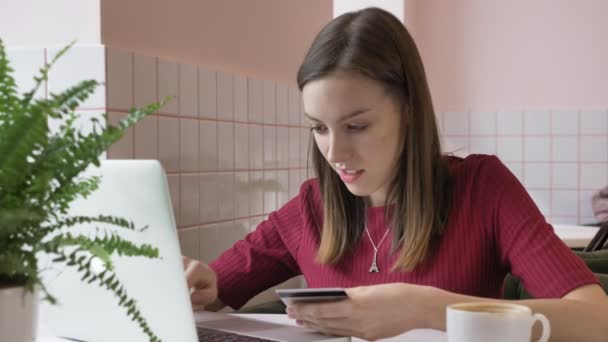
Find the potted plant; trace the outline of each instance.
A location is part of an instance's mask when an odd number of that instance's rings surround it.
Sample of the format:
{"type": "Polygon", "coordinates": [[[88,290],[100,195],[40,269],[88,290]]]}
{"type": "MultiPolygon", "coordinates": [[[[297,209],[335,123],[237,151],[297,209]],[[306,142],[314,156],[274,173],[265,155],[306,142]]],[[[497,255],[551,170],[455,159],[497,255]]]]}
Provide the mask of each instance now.
{"type": "Polygon", "coordinates": [[[94,80],[85,80],[58,94],[52,94],[46,98],[38,99],[33,96],[47,78],[50,68],[73,44],[61,50],[52,61],[39,70],[34,89],[22,95],[18,93],[2,40],[0,40],[0,341],[32,341],[35,337],[37,294],[54,304],[56,300],[43,285],[37,261],[41,252],[51,255],[54,262],[76,268],[82,275],[82,280],[99,285],[116,294],[118,305],[125,307],[127,316],[138,324],[151,341],[159,340],[142,316],[134,300],[130,298],[112,268],[111,256],[116,254],[130,256],[158,257],[158,249],[146,244],[136,245],[107,230],[108,225],[121,229],[138,230],[132,222],[122,218],[101,215],[94,217],[68,217],[68,207],[76,198],[85,198],[95,190],[99,182],[99,177],[82,177],[81,173],[91,165],[99,165],[99,156],[121,138],[125,130],[150,113],[158,111],[162,104],[154,103],[142,109],[132,108],[129,113],[117,126],[103,125],[97,119],[91,119],[94,128],[90,134],[84,134],[74,127],[76,118],[75,109],[92,94],[100,83],[94,80]],[[105,234],[93,237],[70,233],[70,227],[83,223],[104,225],[101,230],[105,234]],[[104,272],[98,273],[91,271],[91,263],[96,259],[103,261],[104,272]],[[48,120],[59,120],[59,131],[49,132],[48,120]]]}

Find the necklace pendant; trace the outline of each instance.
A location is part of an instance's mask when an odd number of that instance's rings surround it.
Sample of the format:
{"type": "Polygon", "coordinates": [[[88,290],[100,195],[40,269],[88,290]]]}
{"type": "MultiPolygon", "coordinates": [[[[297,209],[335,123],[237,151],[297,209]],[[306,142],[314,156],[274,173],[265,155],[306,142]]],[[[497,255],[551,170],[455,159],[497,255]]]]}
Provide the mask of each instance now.
{"type": "Polygon", "coordinates": [[[370,273],[379,272],[379,269],[377,265],[377,258],[378,250],[375,246],[374,248],[374,253],[373,260],[371,266],[369,270],[370,273]]]}

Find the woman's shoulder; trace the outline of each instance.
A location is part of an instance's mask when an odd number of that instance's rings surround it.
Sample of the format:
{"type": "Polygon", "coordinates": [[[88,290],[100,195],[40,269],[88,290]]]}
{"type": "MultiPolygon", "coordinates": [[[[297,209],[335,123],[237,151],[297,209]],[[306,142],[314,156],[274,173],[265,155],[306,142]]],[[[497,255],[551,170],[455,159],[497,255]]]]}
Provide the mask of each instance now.
{"type": "Polygon", "coordinates": [[[499,189],[505,186],[515,186],[519,181],[503,163],[495,155],[473,154],[464,158],[453,156],[446,156],[449,173],[455,188],[463,191],[467,189],[477,191],[481,189],[487,191],[499,189]]]}
{"type": "Polygon", "coordinates": [[[472,154],[463,158],[457,156],[449,155],[445,157],[451,175],[456,178],[466,176],[468,177],[473,176],[477,176],[485,174],[491,174],[497,172],[509,171],[504,164],[494,155],[476,154],[472,154]]]}

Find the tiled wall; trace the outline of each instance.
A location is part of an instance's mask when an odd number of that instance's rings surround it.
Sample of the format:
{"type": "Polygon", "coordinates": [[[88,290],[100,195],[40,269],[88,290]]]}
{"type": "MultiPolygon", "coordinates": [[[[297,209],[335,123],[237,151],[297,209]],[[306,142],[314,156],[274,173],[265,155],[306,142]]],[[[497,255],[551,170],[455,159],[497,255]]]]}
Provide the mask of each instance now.
{"type": "Polygon", "coordinates": [[[583,109],[561,110],[535,110],[480,112],[447,112],[442,114],[440,119],[443,135],[444,149],[461,156],[471,153],[496,154],[522,182],[550,223],[589,223],[594,221],[590,203],[593,192],[608,184],[608,113],[606,109],[583,109]]]}
{"type": "MultiPolygon", "coordinates": [[[[167,172],[183,254],[209,261],[257,226],[266,216],[298,193],[300,184],[307,178],[306,159],[310,131],[303,124],[301,97],[296,87],[228,72],[220,71],[115,49],[107,47],[107,107],[111,120],[119,120],[132,105],[139,106],[169,96],[174,97],[159,113],[147,118],[117,144],[108,151],[108,158],[144,158],[159,159],[167,172]]],[[[313,178],[311,169],[307,175],[313,178]]]]}

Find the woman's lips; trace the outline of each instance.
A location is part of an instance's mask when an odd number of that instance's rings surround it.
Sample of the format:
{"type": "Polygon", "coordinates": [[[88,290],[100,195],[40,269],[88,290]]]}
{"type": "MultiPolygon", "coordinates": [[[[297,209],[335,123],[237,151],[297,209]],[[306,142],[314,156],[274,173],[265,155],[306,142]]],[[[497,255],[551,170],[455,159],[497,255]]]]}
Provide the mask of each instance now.
{"type": "Polygon", "coordinates": [[[338,173],[341,179],[344,183],[349,184],[354,183],[361,176],[364,171],[365,170],[359,170],[358,169],[356,173],[349,173],[345,172],[345,170],[340,169],[339,168],[338,173]]]}

